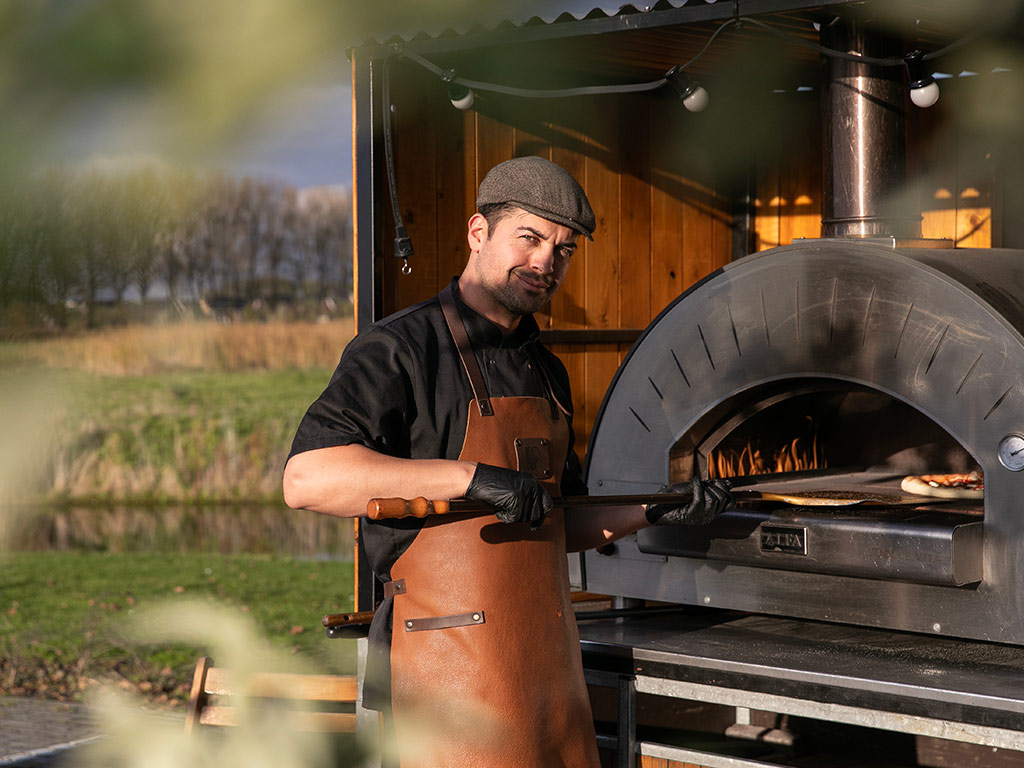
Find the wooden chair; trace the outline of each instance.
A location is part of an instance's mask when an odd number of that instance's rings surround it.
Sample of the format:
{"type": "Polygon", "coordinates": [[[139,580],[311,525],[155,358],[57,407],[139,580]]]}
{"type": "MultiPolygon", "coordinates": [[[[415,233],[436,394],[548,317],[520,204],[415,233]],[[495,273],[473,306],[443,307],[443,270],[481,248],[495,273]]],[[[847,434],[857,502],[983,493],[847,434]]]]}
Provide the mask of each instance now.
{"type": "MultiPolygon", "coordinates": [[[[322,706],[334,703],[351,704],[353,709],[357,698],[357,677],[351,676],[275,673],[261,673],[247,681],[246,692],[251,697],[279,702],[314,702],[322,706]]],[[[186,716],[185,732],[190,733],[198,726],[233,726],[238,724],[238,710],[232,700],[241,692],[233,684],[228,670],[213,666],[213,660],[207,657],[200,657],[196,664],[186,716]]],[[[296,708],[285,710],[288,725],[292,730],[340,733],[354,733],[356,725],[355,712],[312,711],[296,708]]]]}

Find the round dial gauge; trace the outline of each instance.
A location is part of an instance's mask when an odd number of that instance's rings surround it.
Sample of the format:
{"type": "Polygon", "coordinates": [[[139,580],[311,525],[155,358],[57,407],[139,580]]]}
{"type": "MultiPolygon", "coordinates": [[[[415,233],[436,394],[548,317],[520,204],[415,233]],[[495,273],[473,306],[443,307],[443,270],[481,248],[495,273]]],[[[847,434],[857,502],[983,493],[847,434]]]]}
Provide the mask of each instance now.
{"type": "Polygon", "coordinates": [[[1024,436],[1016,433],[1011,433],[1004,437],[1000,442],[998,449],[998,457],[1001,464],[1006,468],[1013,471],[1021,471],[1024,467],[1024,436]]]}

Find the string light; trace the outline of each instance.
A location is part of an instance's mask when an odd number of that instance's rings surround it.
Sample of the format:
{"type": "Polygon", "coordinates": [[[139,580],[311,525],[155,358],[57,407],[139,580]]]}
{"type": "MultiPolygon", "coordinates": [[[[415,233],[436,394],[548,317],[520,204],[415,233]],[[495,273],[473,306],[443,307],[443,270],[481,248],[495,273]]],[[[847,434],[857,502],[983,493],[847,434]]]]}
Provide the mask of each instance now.
{"type": "Polygon", "coordinates": [[[456,78],[456,74],[455,70],[446,70],[442,75],[442,79],[447,83],[448,95],[453,106],[460,111],[465,111],[470,109],[475,101],[475,94],[473,90],[459,83],[455,82],[456,78]]]}
{"type": "Polygon", "coordinates": [[[666,74],[666,79],[676,90],[684,107],[691,112],[700,112],[706,108],[709,98],[706,90],[677,66],[669,70],[666,74]]]}
{"type": "Polygon", "coordinates": [[[937,102],[940,94],[939,88],[931,72],[926,69],[923,60],[923,51],[915,50],[905,55],[905,61],[908,72],[910,95],[912,101],[917,107],[926,108],[932,106],[937,102]]]}
{"type": "Polygon", "coordinates": [[[447,84],[450,101],[457,109],[466,110],[471,108],[477,93],[487,92],[526,98],[559,98],[654,91],[669,83],[679,93],[681,102],[690,112],[699,112],[707,106],[709,98],[705,89],[690,78],[686,72],[709,48],[715,39],[731,26],[752,25],[791,43],[812,49],[823,56],[883,67],[905,66],[910,74],[909,86],[911,98],[916,105],[924,107],[936,103],[938,88],[933,77],[924,68],[923,62],[940,57],[980,36],[984,30],[978,30],[932,53],[913,51],[904,58],[878,58],[832,49],[802,38],[752,17],[738,16],[726,20],[716,28],[700,51],[686,63],[672,67],[664,77],[652,81],[621,85],[590,86],[561,89],[529,89],[471,80],[457,76],[454,70],[443,70],[428,60],[398,44],[393,45],[397,55],[413,61],[439,77],[447,84]]]}
{"type": "MultiPolygon", "coordinates": [[[[752,25],[791,43],[812,49],[823,56],[883,67],[905,66],[908,72],[910,95],[914,105],[927,108],[938,100],[939,90],[933,75],[924,66],[925,61],[940,57],[980,36],[985,31],[980,29],[930,54],[915,49],[903,58],[878,58],[832,49],[799,37],[754,18],[737,15],[717,27],[697,54],[686,63],[672,67],[664,77],[652,81],[622,85],[589,86],[563,89],[526,89],[462,78],[452,69],[444,70],[423,57],[397,44],[393,45],[396,56],[411,60],[439,77],[447,86],[449,99],[455,108],[464,111],[473,107],[477,92],[488,92],[527,98],[559,98],[654,91],[669,83],[677,92],[684,107],[691,112],[699,112],[706,108],[709,98],[707,91],[687,75],[685,71],[703,56],[717,37],[733,25],[752,25]]],[[[407,260],[413,254],[413,247],[402,222],[398,200],[394,168],[391,132],[392,106],[389,91],[390,56],[384,59],[383,86],[383,99],[387,113],[384,120],[384,138],[387,174],[396,229],[395,256],[403,260],[402,274],[412,273],[407,260]]]]}

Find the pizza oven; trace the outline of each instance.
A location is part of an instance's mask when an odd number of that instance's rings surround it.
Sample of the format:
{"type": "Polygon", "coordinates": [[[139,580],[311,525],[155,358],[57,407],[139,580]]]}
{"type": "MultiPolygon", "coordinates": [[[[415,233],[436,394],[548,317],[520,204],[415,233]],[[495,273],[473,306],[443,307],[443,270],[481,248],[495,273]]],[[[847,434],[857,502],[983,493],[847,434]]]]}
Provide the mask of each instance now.
{"type": "MultiPolygon", "coordinates": [[[[801,241],[740,259],[702,280],[667,307],[636,342],[615,376],[594,425],[585,472],[592,495],[648,493],[698,472],[703,477],[733,477],[736,487],[830,495],[899,496],[905,475],[978,472],[984,477],[984,498],[817,507],[772,502],[742,503],[706,528],[655,527],[580,558],[580,583],[591,592],[1012,643],[1024,645],[1024,582],[1017,577],[1024,550],[1024,250],[953,248],[951,243],[920,240],[919,216],[907,216],[899,201],[906,182],[904,107],[906,96],[901,74],[846,60],[823,62],[824,188],[822,239],[801,241]]],[[[828,47],[883,56],[900,55],[899,42],[874,37],[862,24],[845,22],[822,28],[828,47]]]]}
{"type": "Polygon", "coordinates": [[[859,491],[900,495],[900,480],[907,474],[980,471],[984,478],[984,499],[891,506],[795,507],[769,502],[727,512],[707,530],[651,527],[603,552],[588,552],[583,559],[585,587],[594,592],[1024,644],[1024,586],[1016,572],[1024,553],[1024,298],[1024,252],[1011,250],[896,249],[865,241],[823,240],[773,249],[730,264],[683,294],[655,320],[622,363],[599,413],[589,451],[586,479],[593,494],[647,493],[699,471],[703,476],[736,475],[737,487],[828,492],[859,491]]]}

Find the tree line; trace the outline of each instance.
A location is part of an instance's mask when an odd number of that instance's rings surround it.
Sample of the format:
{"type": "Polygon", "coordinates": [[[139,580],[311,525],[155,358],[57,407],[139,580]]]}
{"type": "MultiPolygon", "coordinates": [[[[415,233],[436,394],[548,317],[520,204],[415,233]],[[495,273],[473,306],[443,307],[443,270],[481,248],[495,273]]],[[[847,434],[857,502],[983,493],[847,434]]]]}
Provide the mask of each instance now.
{"type": "Polygon", "coordinates": [[[181,314],[322,315],[345,311],[351,294],[351,200],[347,193],[324,187],[306,190],[249,177],[236,179],[224,174],[155,165],[137,167],[55,167],[0,193],[0,325],[6,336],[89,327],[126,317],[125,305],[166,307],[181,314]]]}

